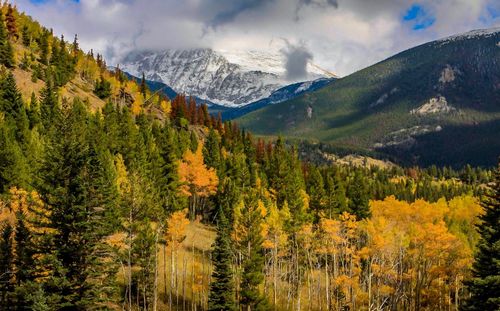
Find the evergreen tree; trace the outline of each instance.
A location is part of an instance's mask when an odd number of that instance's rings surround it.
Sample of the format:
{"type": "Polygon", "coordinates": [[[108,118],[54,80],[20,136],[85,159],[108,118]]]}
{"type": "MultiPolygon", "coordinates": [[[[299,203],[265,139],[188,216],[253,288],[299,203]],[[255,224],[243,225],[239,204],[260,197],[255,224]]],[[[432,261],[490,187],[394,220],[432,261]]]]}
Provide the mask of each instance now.
{"type": "Polygon", "coordinates": [[[15,79],[11,71],[9,71],[5,77],[0,81],[0,111],[4,111],[7,117],[11,118],[16,126],[16,137],[19,142],[27,142],[29,135],[29,121],[24,104],[22,100],[21,95],[17,87],[15,79]]]}
{"type": "Polygon", "coordinates": [[[1,64],[9,68],[14,66],[14,52],[12,46],[8,37],[7,30],[5,24],[4,17],[2,12],[0,12],[0,64],[1,64]]]}
{"type": "Polygon", "coordinates": [[[232,259],[230,233],[230,227],[225,214],[224,209],[220,208],[218,212],[217,232],[217,236],[213,246],[212,257],[213,269],[208,304],[208,311],[231,310],[236,310],[235,303],[235,297],[232,271],[231,269],[232,259]]]}
{"type": "Polygon", "coordinates": [[[462,310],[500,310],[500,162],[495,174],[495,181],[490,193],[485,198],[482,203],[485,213],[480,217],[482,221],[478,227],[481,238],[478,244],[478,250],[475,256],[475,261],[473,265],[473,278],[467,283],[470,296],[462,310]]]}
{"type": "MultiPolygon", "coordinates": [[[[61,120],[56,126],[52,138],[52,144],[45,159],[40,188],[44,199],[53,209],[51,221],[57,232],[54,238],[54,245],[57,252],[57,258],[64,270],[63,276],[66,285],[61,288],[59,293],[62,298],[60,305],[61,310],[85,310],[88,306],[97,304],[104,296],[107,288],[104,282],[96,280],[95,274],[105,273],[103,263],[98,257],[100,244],[103,237],[109,234],[109,219],[105,218],[106,213],[113,208],[113,191],[110,185],[114,184],[106,173],[106,167],[96,148],[88,143],[88,133],[85,125],[87,121],[87,114],[83,105],[76,100],[72,107],[63,109],[61,120]]],[[[105,274],[97,278],[102,278],[105,274]]]]}
{"type": "Polygon", "coordinates": [[[57,123],[56,120],[59,119],[60,115],[57,92],[51,81],[47,81],[45,87],[41,90],[40,95],[40,115],[42,124],[46,130],[48,130],[57,123]]]}
{"type": "Polygon", "coordinates": [[[243,264],[243,271],[241,279],[241,300],[240,302],[244,309],[251,310],[268,310],[269,306],[266,298],[261,292],[260,287],[264,280],[264,255],[262,246],[263,238],[261,234],[262,216],[262,212],[259,200],[257,195],[254,191],[245,198],[245,206],[242,212],[242,224],[245,229],[245,234],[241,243],[242,246],[245,251],[245,256],[243,264]]]}
{"type": "Polygon", "coordinates": [[[50,47],[49,39],[50,33],[46,30],[48,29],[43,29],[39,39],[40,55],[40,62],[45,65],[48,65],[49,61],[50,47]]]}
{"type": "Polygon", "coordinates": [[[146,82],[145,75],[143,71],[140,84],[140,88],[139,88],[141,95],[142,93],[143,98],[146,98],[147,87],[146,82]]]}
{"type": "Polygon", "coordinates": [[[111,83],[106,80],[102,74],[100,78],[100,79],[95,82],[94,94],[100,98],[103,99],[108,98],[111,94],[111,83]]]}
{"type": "Polygon", "coordinates": [[[27,188],[30,183],[30,169],[26,158],[20,145],[16,139],[15,126],[8,122],[0,122],[0,146],[2,146],[0,149],[0,191],[7,191],[12,186],[27,188]]]}
{"type": "Polygon", "coordinates": [[[33,128],[41,123],[40,108],[37,97],[36,98],[35,92],[32,92],[30,102],[30,106],[28,112],[28,116],[30,123],[30,128],[33,128]]]}
{"type": "Polygon", "coordinates": [[[73,57],[76,57],[78,55],[79,49],[78,37],[77,34],[75,34],[74,39],[72,46],[72,51],[73,57]]]}
{"type": "Polygon", "coordinates": [[[220,150],[219,138],[215,130],[211,128],[208,135],[203,147],[203,154],[206,165],[210,167],[214,168],[218,170],[221,161],[220,150]]]}
{"type": "Polygon", "coordinates": [[[14,230],[10,224],[2,224],[0,232],[0,309],[11,310],[14,303],[13,296],[15,285],[14,251],[13,240],[14,230]]]}
{"type": "Polygon", "coordinates": [[[31,36],[30,31],[28,25],[24,24],[21,31],[22,35],[22,42],[24,46],[29,47],[31,43],[31,36]]]}
{"type": "Polygon", "coordinates": [[[369,206],[369,195],[367,182],[363,176],[361,170],[357,169],[351,182],[348,186],[347,191],[347,196],[349,200],[348,207],[350,213],[356,215],[357,219],[360,220],[369,217],[370,213],[369,206]]]}
{"type": "Polygon", "coordinates": [[[334,215],[340,214],[348,210],[346,193],[344,184],[341,178],[339,170],[337,169],[334,174],[334,176],[328,175],[326,185],[328,195],[327,196],[327,216],[332,219],[334,215]]]}
{"type": "Polygon", "coordinates": [[[6,24],[9,36],[10,39],[16,40],[19,36],[18,31],[15,14],[14,15],[14,10],[11,4],[9,4],[6,16],[6,24]]]}
{"type": "Polygon", "coordinates": [[[198,140],[197,136],[194,131],[191,131],[190,136],[190,149],[193,153],[194,152],[198,149],[198,140]]]}
{"type": "Polygon", "coordinates": [[[324,209],[325,201],[324,203],[325,195],[324,182],[321,174],[318,168],[314,167],[311,167],[309,173],[307,181],[307,185],[308,193],[310,197],[310,208],[315,212],[316,216],[324,209]]]}
{"type": "Polygon", "coordinates": [[[162,128],[157,130],[160,132],[156,135],[160,157],[161,157],[161,161],[159,161],[159,176],[158,180],[159,184],[157,186],[163,207],[165,211],[173,211],[182,209],[183,199],[179,196],[178,189],[180,185],[178,173],[178,159],[177,154],[179,153],[175,140],[175,132],[169,125],[165,124],[162,128]]]}
{"type": "Polygon", "coordinates": [[[15,244],[16,254],[15,259],[16,273],[15,275],[17,284],[28,281],[32,279],[31,270],[34,266],[33,253],[32,254],[33,249],[31,243],[31,235],[26,225],[24,217],[24,213],[18,213],[17,217],[17,221],[14,240],[15,240],[15,244]]]}

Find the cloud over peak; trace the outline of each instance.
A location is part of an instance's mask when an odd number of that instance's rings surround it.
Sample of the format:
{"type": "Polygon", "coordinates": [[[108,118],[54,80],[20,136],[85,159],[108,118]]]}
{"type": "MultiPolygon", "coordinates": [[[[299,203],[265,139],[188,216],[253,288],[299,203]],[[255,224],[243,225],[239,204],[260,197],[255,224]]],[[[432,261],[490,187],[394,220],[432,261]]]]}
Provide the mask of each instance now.
{"type": "Polygon", "coordinates": [[[15,4],[46,26],[69,38],[78,33],[83,48],[96,50],[104,54],[110,63],[116,63],[132,50],[153,50],[171,48],[190,48],[207,47],[215,49],[254,50],[274,49],[283,53],[287,58],[287,69],[291,76],[300,75],[302,64],[313,58],[323,68],[345,75],[381,60],[409,47],[438,38],[473,29],[500,26],[500,6],[497,0],[422,0],[417,2],[404,0],[175,0],[16,0],[15,4]],[[290,42],[300,42],[292,48],[288,45],[274,44],[284,38],[290,42]]]}

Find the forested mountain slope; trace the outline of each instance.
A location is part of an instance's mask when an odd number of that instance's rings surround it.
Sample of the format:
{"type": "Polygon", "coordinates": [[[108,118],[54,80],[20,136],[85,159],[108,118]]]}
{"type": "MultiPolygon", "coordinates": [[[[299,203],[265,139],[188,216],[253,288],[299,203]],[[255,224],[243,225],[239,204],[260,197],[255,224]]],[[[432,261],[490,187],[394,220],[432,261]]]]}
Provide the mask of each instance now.
{"type": "Polygon", "coordinates": [[[398,157],[403,163],[429,165],[433,164],[462,166],[468,163],[486,165],[493,165],[500,153],[500,140],[498,136],[500,129],[500,28],[475,31],[428,43],[403,52],[377,64],[341,79],[323,89],[303,95],[299,98],[261,109],[239,119],[241,125],[257,134],[272,135],[282,134],[286,136],[310,139],[356,149],[376,150],[398,157]]]}
{"type": "MultiPolygon", "coordinates": [[[[479,202],[493,188],[498,197],[500,180],[489,170],[467,166],[458,171],[445,167],[415,168],[339,165],[318,166],[300,161],[296,149],[286,145],[282,139],[267,142],[239,129],[237,125],[208,115],[207,108],[179,95],[170,101],[150,91],[144,80],[138,84],[119,71],[109,73],[101,56],[79,50],[77,40],[70,45],[7,4],[0,6],[0,310],[309,310],[358,310],[371,308],[385,310],[448,310],[458,308],[468,298],[484,300],[490,296],[481,292],[482,276],[475,273],[474,297],[463,282],[472,275],[472,262],[479,240],[485,253],[489,250],[476,228],[484,211],[479,202]]],[[[495,223],[495,198],[491,193],[482,233],[495,223]]]]}

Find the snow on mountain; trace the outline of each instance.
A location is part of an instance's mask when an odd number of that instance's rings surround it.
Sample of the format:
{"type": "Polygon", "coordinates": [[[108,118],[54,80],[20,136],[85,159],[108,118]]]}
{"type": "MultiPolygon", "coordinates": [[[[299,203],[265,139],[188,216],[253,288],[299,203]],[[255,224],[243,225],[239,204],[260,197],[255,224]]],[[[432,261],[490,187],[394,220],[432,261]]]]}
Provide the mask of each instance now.
{"type": "Polygon", "coordinates": [[[500,27],[496,27],[494,28],[473,30],[468,32],[450,36],[436,41],[436,42],[441,43],[447,43],[452,42],[456,40],[459,40],[472,39],[480,37],[489,37],[495,35],[500,32],[500,27]]]}
{"type": "MultiPolygon", "coordinates": [[[[153,52],[149,51],[132,53],[125,58],[120,66],[122,70],[139,77],[144,72],[146,79],[163,83],[173,88],[176,92],[189,94],[228,107],[240,107],[270,96],[274,91],[284,86],[297,81],[287,81],[285,77],[286,73],[284,64],[285,60],[281,53],[252,51],[248,52],[236,51],[216,51],[209,49],[193,49],[191,50],[167,50],[159,52],[153,52]]],[[[312,80],[325,76],[320,69],[309,64],[308,69],[309,75],[306,80],[312,80]]]]}

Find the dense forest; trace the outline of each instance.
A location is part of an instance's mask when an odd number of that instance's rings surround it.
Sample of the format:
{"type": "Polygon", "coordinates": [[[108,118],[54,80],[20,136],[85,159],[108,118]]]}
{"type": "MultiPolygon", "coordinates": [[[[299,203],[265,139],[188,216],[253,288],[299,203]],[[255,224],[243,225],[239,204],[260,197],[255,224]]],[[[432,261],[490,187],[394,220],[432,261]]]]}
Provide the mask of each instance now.
{"type": "Polygon", "coordinates": [[[297,148],[281,139],[266,141],[208,114],[207,108],[182,95],[171,100],[148,89],[146,83],[131,81],[118,69],[108,72],[103,56],[79,49],[77,36],[71,44],[7,4],[2,5],[0,17],[0,285],[0,310],[457,310],[493,310],[500,306],[498,274],[499,172],[467,166],[458,172],[449,168],[413,168],[340,165],[319,165],[299,159],[297,148]]]}

